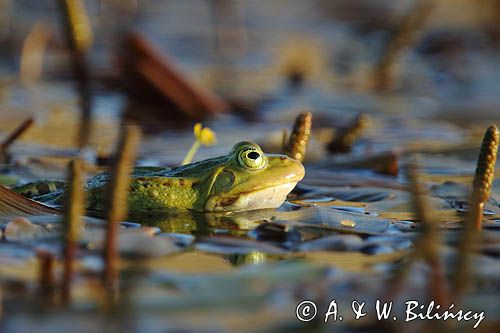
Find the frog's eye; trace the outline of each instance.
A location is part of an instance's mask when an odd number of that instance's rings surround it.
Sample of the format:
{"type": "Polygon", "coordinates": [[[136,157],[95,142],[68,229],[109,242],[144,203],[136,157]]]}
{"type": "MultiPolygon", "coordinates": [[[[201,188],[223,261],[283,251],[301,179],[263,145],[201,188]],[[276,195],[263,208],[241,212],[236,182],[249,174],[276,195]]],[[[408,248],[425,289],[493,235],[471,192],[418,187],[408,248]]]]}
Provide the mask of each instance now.
{"type": "Polygon", "coordinates": [[[238,156],[238,161],[241,166],[244,167],[256,170],[257,169],[261,169],[265,164],[265,160],[263,154],[253,147],[248,147],[243,149],[242,149],[238,156]]]}

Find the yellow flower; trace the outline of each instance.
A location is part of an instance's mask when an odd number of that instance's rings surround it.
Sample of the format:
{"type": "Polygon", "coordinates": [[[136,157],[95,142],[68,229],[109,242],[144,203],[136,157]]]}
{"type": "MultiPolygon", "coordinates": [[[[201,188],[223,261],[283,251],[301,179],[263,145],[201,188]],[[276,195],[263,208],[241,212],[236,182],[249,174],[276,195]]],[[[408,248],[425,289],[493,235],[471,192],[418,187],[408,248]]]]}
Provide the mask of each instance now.
{"type": "Polygon", "coordinates": [[[202,144],[207,146],[214,145],[216,142],[216,136],[215,134],[210,128],[206,127],[202,127],[202,123],[196,123],[194,126],[193,131],[196,139],[202,144]]]}
{"type": "Polygon", "coordinates": [[[183,160],[182,165],[186,164],[191,163],[200,145],[210,146],[216,144],[216,135],[211,129],[207,127],[203,127],[201,123],[197,123],[194,125],[193,132],[195,137],[195,141],[183,160]]]}

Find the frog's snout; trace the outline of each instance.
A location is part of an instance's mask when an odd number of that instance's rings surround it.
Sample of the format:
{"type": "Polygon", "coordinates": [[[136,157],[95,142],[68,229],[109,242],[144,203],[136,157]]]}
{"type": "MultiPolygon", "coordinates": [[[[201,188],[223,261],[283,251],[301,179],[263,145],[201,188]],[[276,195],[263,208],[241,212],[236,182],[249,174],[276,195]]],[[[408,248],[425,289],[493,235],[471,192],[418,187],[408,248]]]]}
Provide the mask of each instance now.
{"type": "Polygon", "coordinates": [[[305,171],[304,166],[298,161],[287,156],[281,155],[267,155],[268,161],[267,167],[262,171],[256,174],[245,182],[233,187],[231,191],[217,194],[210,197],[205,204],[205,211],[235,211],[274,208],[281,206],[290,192],[300,180],[304,177],[305,171]]]}
{"type": "Polygon", "coordinates": [[[298,182],[304,178],[305,173],[305,169],[301,162],[287,156],[280,156],[281,160],[282,160],[284,165],[289,171],[285,176],[286,180],[290,182],[298,182]]]}

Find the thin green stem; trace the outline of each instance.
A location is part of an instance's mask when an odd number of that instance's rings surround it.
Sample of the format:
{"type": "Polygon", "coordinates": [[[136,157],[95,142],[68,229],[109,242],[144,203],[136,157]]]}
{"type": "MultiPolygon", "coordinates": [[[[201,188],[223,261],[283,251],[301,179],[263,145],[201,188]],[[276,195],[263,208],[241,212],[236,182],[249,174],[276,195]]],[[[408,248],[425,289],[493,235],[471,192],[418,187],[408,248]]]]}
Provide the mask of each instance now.
{"type": "Polygon", "coordinates": [[[198,140],[196,140],[191,147],[185,157],[183,161],[182,160],[182,165],[185,165],[191,163],[196,153],[200,146],[200,141],[198,140]]]}

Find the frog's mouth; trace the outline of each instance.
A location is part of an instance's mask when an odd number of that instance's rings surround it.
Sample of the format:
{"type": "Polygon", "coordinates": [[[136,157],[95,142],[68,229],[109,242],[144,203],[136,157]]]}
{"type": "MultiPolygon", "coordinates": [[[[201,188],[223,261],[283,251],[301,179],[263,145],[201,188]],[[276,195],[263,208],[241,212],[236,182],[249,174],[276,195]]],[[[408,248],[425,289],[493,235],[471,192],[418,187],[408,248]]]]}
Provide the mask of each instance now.
{"type": "Polygon", "coordinates": [[[272,186],[249,192],[238,193],[228,197],[213,197],[208,200],[205,205],[205,210],[214,212],[233,211],[250,210],[272,208],[277,208],[281,206],[286,199],[287,195],[289,194],[298,182],[290,182],[283,184],[272,186]]]}

